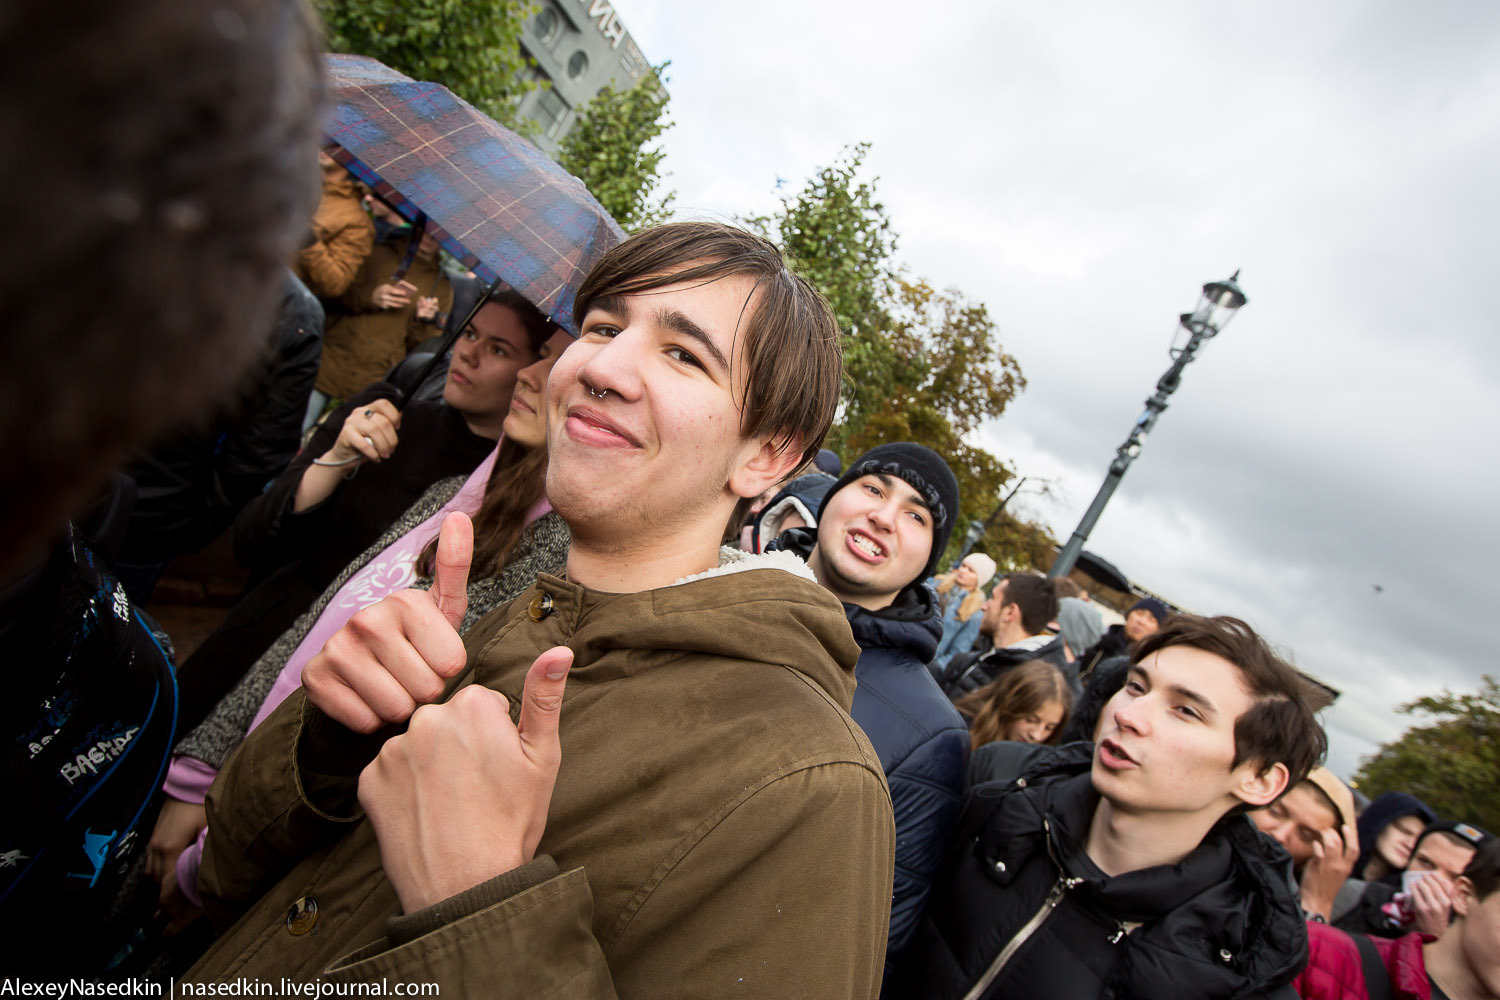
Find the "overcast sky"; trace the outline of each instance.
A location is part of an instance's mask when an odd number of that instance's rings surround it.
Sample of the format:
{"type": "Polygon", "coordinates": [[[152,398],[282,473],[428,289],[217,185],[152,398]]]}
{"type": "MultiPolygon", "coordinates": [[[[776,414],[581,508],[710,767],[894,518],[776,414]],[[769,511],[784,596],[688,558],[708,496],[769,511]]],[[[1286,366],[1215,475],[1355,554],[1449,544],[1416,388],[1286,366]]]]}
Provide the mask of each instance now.
{"type": "Polygon", "coordinates": [[[902,239],[896,255],[913,273],[986,302],[1030,387],[977,441],[1026,475],[1053,479],[1055,497],[1028,499],[1026,509],[1067,538],[1168,359],[1177,316],[1194,307],[1202,285],[1239,269],[1249,303],[1193,365],[1088,543],[1141,584],[1195,611],[1244,616],[1307,669],[1345,692],[1328,717],[1331,766],[1342,775],[1410,722],[1394,706],[1437,689],[1475,690],[1494,647],[1490,561],[1500,554],[1493,438],[1500,420],[1494,267],[1500,263],[1500,5],[1492,2],[1060,2],[692,4],[622,0],[618,12],[652,62],[668,59],[673,128],[663,141],[681,216],[718,218],[774,209],[778,177],[794,188],[849,143],[872,142],[867,167],[902,239]]]}

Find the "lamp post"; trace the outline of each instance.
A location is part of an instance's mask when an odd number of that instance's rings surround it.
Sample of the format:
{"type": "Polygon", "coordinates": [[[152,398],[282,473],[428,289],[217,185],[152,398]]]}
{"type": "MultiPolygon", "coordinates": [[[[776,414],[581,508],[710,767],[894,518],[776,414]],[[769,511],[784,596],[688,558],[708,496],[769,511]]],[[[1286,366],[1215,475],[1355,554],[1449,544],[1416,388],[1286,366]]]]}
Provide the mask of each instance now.
{"type": "Polygon", "coordinates": [[[1198,305],[1192,313],[1180,315],[1180,328],[1188,333],[1186,345],[1168,350],[1174,362],[1156,383],[1156,392],[1145,401],[1145,409],[1137,419],[1128,436],[1118,449],[1100,489],[1070,538],[1057,557],[1048,574],[1052,578],[1067,576],[1073,568],[1086,541],[1101,514],[1161,413],[1167,408],[1169,396],[1178,388],[1182,374],[1204,342],[1220,333],[1247,299],[1237,284],[1238,270],[1229,279],[1205,284],[1198,305]]]}

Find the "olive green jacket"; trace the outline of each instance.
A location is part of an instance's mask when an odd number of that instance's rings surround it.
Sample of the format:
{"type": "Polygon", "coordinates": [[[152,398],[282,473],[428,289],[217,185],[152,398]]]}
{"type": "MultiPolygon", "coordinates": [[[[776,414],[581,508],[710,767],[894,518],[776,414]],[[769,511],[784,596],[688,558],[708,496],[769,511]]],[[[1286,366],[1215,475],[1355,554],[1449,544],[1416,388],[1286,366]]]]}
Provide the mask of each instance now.
{"type": "Polygon", "coordinates": [[[234,924],[189,974],[189,980],[322,978],[334,981],[438,982],[445,997],[876,997],[879,989],[891,897],[895,831],[882,769],[867,739],[848,716],[858,652],[841,607],[789,553],[749,556],[734,552],[719,569],[663,589],[624,595],[600,594],[544,574],[533,589],[479,623],[466,637],[470,666],[452,688],[477,681],[505,694],[516,714],[526,670],[541,651],[563,643],[576,652],[560,717],[562,761],[537,861],[413,915],[402,915],[381,867],[376,837],[357,809],[356,776],[380,743],[345,731],[295,695],[253,733],[220,774],[208,798],[210,834],[199,883],[212,918],[234,924]],[[536,621],[529,610],[538,593],[552,597],[551,611],[536,621]]]}

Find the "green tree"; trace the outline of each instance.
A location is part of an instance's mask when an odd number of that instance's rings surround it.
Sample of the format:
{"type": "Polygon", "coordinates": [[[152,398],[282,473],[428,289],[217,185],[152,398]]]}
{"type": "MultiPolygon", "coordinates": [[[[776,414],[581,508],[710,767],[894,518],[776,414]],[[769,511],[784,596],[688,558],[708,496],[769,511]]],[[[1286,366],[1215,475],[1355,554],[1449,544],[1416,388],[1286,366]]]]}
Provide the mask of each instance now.
{"type": "Polygon", "coordinates": [[[521,124],[515,113],[520,98],[535,86],[519,46],[522,26],[538,7],[526,0],[316,0],[327,29],[329,50],[370,56],[415,79],[440,83],[501,123],[513,128],[521,124]]]}
{"type": "Polygon", "coordinates": [[[858,175],[870,145],[863,143],[844,149],[832,165],[822,168],[800,191],[783,197],[780,210],[774,215],[743,218],[745,225],[782,244],[795,269],[828,299],[844,337],[845,377],[841,403],[841,419],[830,438],[830,448],[844,448],[840,426],[878,408],[880,401],[892,391],[900,360],[886,337],[892,325],[888,306],[896,288],[897,271],[892,259],[897,239],[883,204],[876,198],[873,181],[863,181],[858,175]]]}
{"type": "Polygon", "coordinates": [[[653,142],[672,125],[666,114],[670,97],[665,88],[663,74],[669,63],[662,63],[628,89],[619,91],[608,85],[581,109],[579,119],[561,143],[556,159],[560,165],[579,178],[624,229],[630,231],[658,224],[668,219],[675,194],[670,191],[659,197],[653,193],[662,179],[659,168],[665,152],[653,142]]]}
{"type": "Polygon", "coordinates": [[[1355,778],[1361,792],[1371,797],[1395,789],[1416,795],[1445,818],[1462,819],[1493,832],[1500,831],[1500,687],[1493,676],[1485,676],[1479,693],[1454,695],[1445,689],[1440,695],[1421,698],[1401,706],[1402,713],[1432,716],[1431,724],[1413,727],[1365,760],[1355,778]]]}
{"type": "MultiPolygon", "coordinates": [[[[912,440],[943,454],[958,479],[962,498],[960,518],[946,556],[950,560],[960,546],[968,521],[988,519],[1011,472],[997,457],[966,441],[985,420],[997,418],[1026,383],[1016,360],[1001,349],[997,327],[985,306],[952,289],[937,291],[928,282],[908,277],[894,259],[898,236],[872,181],[860,177],[869,144],[845,148],[833,164],[818,171],[800,191],[783,196],[780,212],[743,221],[782,245],[796,269],[829,300],[845,338],[845,378],[839,416],[829,436],[829,446],[848,458],[885,441],[912,440]]],[[[984,550],[1007,565],[1030,565],[1047,543],[1045,532],[1033,525],[998,518],[983,540],[984,550]]]]}

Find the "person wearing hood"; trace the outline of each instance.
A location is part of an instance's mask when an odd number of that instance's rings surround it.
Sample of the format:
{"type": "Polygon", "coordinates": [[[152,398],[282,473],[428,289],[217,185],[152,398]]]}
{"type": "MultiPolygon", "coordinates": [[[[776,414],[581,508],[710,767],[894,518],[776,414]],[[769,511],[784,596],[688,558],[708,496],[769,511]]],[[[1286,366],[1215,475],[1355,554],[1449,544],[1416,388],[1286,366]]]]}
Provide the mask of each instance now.
{"type": "Polygon", "coordinates": [[[934,594],[925,584],[946,545],[958,511],[958,485],[942,457],[917,443],[893,443],[875,447],[853,462],[824,498],[816,530],[796,529],[782,535],[775,546],[803,556],[821,584],[841,600],[860,653],[851,715],[873,743],[889,785],[896,826],[894,887],[887,952],[887,970],[914,930],[957,819],[969,746],[967,727],[926,670],[943,629],[934,594]]]}
{"type": "Polygon", "coordinates": [[[749,552],[762,553],[782,532],[800,527],[815,528],[822,502],[838,477],[822,472],[812,472],[793,479],[757,513],[749,526],[749,544],[743,547],[749,552]]]}
{"type": "Polygon", "coordinates": [[[1243,812],[1268,805],[1305,777],[1327,750],[1302,677],[1241,620],[1182,615],[1136,648],[1127,682],[1106,707],[1099,741],[1051,747],[997,741],[975,752],[963,816],[920,926],[885,992],[890,998],[1196,998],[1294,997],[1288,985],[1307,959],[1307,931],[1290,878],[1289,858],[1279,845],[1259,834],[1243,812]]]}
{"type": "Polygon", "coordinates": [[[994,576],[997,568],[994,559],[983,553],[971,553],[952,571],[936,578],[935,589],[939,597],[943,614],[943,634],[933,661],[942,669],[955,654],[969,651],[979,636],[985,594],[982,589],[994,576]]]}
{"type": "Polygon", "coordinates": [[[1391,791],[1377,796],[1359,816],[1357,823],[1358,836],[1361,849],[1352,876],[1371,882],[1389,877],[1398,877],[1408,864],[1417,841],[1426,827],[1437,820],[1437,814],[1419,799],[1405,792],[1391,791]]]}
{"type": "Polygon", "coordinates": [[[1489,833],[1462,821],[1438,820],[1429,824],[1418,836],[1410,851],[1410,859],[1402,871],[1377,881],[1348,880],[1334,903],[1334,925],[1347,932],[1395,938],[1414,930],[1438,938],[1445,934],[1451,919],[1453,886],[1476,851],[1494,838],[1489,833]]]}

